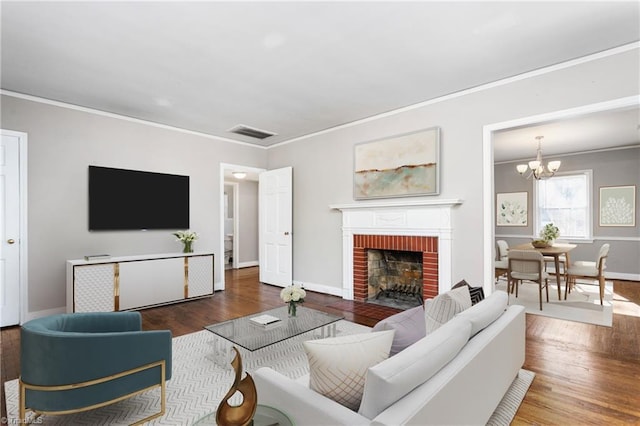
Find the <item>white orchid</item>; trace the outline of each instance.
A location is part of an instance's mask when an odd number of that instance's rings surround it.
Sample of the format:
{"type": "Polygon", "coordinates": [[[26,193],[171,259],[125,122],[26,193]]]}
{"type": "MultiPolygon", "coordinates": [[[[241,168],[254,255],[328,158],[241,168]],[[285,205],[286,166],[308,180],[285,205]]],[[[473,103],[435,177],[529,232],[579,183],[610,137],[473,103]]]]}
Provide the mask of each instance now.
{"type": "Polygon", "coordinates": [[[184,243],[187,242],[192,242],[198,239],[197,233],[193,231],[188,230],[184,231],[178,231],[172,234],[177,237],[177,241],[184,243]]]}

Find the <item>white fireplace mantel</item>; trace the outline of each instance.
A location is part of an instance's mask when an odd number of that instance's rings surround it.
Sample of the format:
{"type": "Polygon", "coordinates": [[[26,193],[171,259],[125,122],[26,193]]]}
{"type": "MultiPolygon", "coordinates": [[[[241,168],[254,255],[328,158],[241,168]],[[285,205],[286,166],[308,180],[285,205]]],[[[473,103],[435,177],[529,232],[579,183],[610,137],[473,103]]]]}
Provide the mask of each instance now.
{"type": "Polygon", "coordinates": [[[451,210],[464,202],[459,199],[435,199],[433,200],[403,200],[364,202],[330,205],[329,208],[342,211],[343,255],[343,299],[353,300],[353,234],[380,235],[394,235],[433,236],[438,238],[438,285],[440,294],[451,288],[452,266],[452,229],[451,210]]]}
{"type": "Polygon", "coordinates": [[[370,209],[403,207],[404,208],[434,206],[447,206],[452,207],[463,203],[462,199],[435,199],[433,200],[399,200],[387,201],[389,200],[381,201],[365,201],[354,203],[329,205],[330,208],[344,211],[347,210],[370,209]]]}

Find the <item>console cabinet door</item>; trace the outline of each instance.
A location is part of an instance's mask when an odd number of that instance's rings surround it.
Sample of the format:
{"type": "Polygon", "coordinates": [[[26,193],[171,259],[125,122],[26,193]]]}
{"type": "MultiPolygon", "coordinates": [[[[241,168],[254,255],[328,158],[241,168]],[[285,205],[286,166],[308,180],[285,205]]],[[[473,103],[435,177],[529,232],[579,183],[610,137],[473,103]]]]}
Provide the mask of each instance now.
{"type": "Polygon", "coordinates": [[[185,299],[185,280],[184,257],[124,262],[119,263],[120,275],[120,311],[185,299]]]}
{"type": "Polygon", "coordinates": [[[188,267],[188,298],[209,295],[213,294],[213,266],[214,258],[211,254],[206,256],[197,256],[187,257],[188,267]]]}
{"type": "Polygon", "coordinates": [[[74,292],[73,304],[74,302],[73,312],[109,312],[115,310],[115,270],[118,264],[110,263],[98,264],[76,266],[73,268],[74,292]]]}

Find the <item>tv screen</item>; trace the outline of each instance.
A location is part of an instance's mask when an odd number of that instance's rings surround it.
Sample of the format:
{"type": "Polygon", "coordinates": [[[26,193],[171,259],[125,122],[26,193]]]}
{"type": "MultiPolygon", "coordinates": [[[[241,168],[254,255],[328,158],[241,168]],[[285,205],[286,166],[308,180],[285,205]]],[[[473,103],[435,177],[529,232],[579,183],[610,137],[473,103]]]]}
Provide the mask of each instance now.
{"type": "Polygon", "coordinates": [[[94,166],[89,166],[89,230],[132,230],[155,229],[189,229],[189,177],[178,175],[94,166]]]}

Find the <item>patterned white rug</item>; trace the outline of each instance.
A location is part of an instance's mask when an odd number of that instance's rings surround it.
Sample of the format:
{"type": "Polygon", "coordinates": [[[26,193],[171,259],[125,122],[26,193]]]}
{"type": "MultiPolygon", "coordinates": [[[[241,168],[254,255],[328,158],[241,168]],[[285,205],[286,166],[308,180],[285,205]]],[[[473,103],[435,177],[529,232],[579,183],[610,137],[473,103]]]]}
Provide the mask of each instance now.
{"type": "MultiPolygon", "coordinates": [[[[586,281],[578,281],[575,288],[568,295],[567,300],[564,300],[564,283],[561,283],[561,294],[562,300],[558,300],[557,286],[554,276],[549,283],[549,302],[546,302],[546,297],[544,289],[542,312],[539,305],[538,285],[534,283],[526,283],[520,284],[518,298],[515,297],[515,293],[509,295],[509,303],[521,305],[525,307],[527,313],[573,321],[611,327],[613,310],[613,283],[608,280],[605,284],[605,293],[603,305],[600,305],[599,292],[599,287],[596,282],[586,281]]],[[[496,286],[496,289],[506,291],[506,280],[501,279],[496,286]]]]}
{"type": "MultiPolygon", "coordinates": [[[[189,425],[203,416],[215,410],[233,381],[233,373],[230,366],[226,369],[216,365],[211,359],[213,334],[206,330],[173,338],[173,370],[172,379],[167,382],[167,409],[164,416],[149,423],[155,425],[189,425]]],[[[128,425],[159,410],[159,390],[153,390],[121,402],[105,407],[87,412],[63,416],[42,416],[35,422],[46,425],[128,425]]],[[[268,366],[292,378],[296,378],[308,372],[307,358],[301,343],[314,337],[310,332],[254,352],[240,349],[244,369],[251,373],[261,366],[268,366]]],[[[489,425],[508,425],[515,414],[535,374],[522,369],[519,375],[495,412],[489,425]]],[[[17,419],[18,409],[18,384],[16,379],[5,383],[6,405],[9,419],[17,419]]],[[[342,320],[337,323],[337,335],[345,335],[366,332],[371,328],[342,320]]]]}

